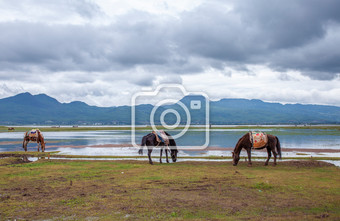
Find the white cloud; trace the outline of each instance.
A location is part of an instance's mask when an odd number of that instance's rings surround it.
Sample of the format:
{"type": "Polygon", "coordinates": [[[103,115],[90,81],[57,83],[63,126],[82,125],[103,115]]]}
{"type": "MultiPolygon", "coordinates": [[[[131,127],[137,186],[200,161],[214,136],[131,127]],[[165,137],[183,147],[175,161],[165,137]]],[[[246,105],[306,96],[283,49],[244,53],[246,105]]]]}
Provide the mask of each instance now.
{"type": "Polygon", "coordinates": [[[340,106],[340,97],[335,95],[340,92],[340,78],[327,81],[312,79],[303,75],[299,72],[293,71],[284,73],[286,76],[286,80],[282,81],[281,72],[274,71],[264,66],[248,66],[251,73],[250,75],[248,71],[231,70],[231,75],[226,75],[221,71],[215,69],[211,69],[203,73],[195,75],[188,75],[182,76],[183,82],[187,89],[194,91],[202,90],[209,95],[210,99],[217,100],[224,98],[235,98],[258,99],[270,102],[291,103],[318,104],[340,106]]]}
{"type": "Polygon", "coordinates": [[[34,0],[4,0],[0,2],[0,22],[17,21],[22,21],[35,23],[38,22],[43,22],[49,24],[73,24],[96,23],[100,22],[104,17],[101,8],[94,2],[87,0],[62,0],[56,1],[34,0]]]}

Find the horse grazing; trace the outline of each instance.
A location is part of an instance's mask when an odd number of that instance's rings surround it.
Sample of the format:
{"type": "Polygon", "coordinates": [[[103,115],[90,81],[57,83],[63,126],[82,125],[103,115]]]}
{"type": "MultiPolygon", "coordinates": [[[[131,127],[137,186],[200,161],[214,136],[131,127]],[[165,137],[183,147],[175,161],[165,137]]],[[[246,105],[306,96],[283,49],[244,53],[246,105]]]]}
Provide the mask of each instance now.
{"type": "Polygon", "coordinates": [[[161,140],[159,141],[154,133],[150,133],[145,136],[142,138],[141,147],[138,152],[141,156],[143,153],[143,147],[146,146],[147,146],[148,150],[148,154],[149,162],[152,166],[153,163],[151,159],[151,153],[153,149],[153,147],[160,147],[160,163],[162,163],[162,153],[164,148],[165,148],[166,158],[166,162],[169,163],[168,156],[168,149],[164,147],[169,147],[170,149],[172,161],[175,162],[177,161],[177,155],[178,151],[177,149],[175,140],[171,137],[171,135],[166,132],[163,132],[167,135],[169,142],[169,146],[165,145],[164,140],[161,140]]]}
{"type": "MultiPolygon", "coordinates": [[[[251,157],[251,151],[253,147],[253,145],[251,131],[240,138],[235,147],[233,153],[232,151],[233,161],[233,166],[237,166],[238,163],[240,158],[240,153],[242,149],[242,148],[246,149],[248,157],[248,166],[252,166],[251,157]]],[[[268,155],[267,159],[265,163],[265,166],[267,166],[269,161],[271,157],[271,152],[273,153],[274,157],[274,165],[276,165],[276,159],[278,154],[280,159],[281,159],[281,148],[279,140],[276,136],[268,134],[267,135],[267,141],[264,146],[255,149],[262,149],[266,148],[267,150],[268,155]]]]}
{"type": "Polygon", "coordinates": [[[37,142],[38,146],[38,150],[36,151],[40,152],[40,146],[43,153],[45,150],[45,143],[44,138],[42,134],[39,129],[33,129],[30,131],[26,132],[24,138],[23,143],[23,147],[26,153],[27,149],[27,144],[31,141],[37,142]]]}

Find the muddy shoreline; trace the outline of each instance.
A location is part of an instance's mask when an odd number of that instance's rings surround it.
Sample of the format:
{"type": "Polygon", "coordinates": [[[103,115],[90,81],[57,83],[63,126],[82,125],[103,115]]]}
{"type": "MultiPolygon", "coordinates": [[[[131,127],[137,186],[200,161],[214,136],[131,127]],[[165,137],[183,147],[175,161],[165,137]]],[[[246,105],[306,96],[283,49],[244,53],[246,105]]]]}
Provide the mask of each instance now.
{"type": "MultiPolygon", "coordinates": [[[[131,147],[135,147],[131,144],[126,143],[128,144],[112,144],[92,145],[61,145],[63,146],[58,145],[54,145],[46,146],[47,150],[49,148],[83,148],[87,147],[94,148],[118,148],[131,147]]],[[[325,149],[305,148],[282,148],[283,153],[284,152],[297,152],[295,151],[302,152],[325,153],[340,153],[340,149],[325,149]]],[[[197,148],[182,148],[178,147],[179,150],[192,151],[233,151],[234,147],[216,147],[210,146],[208,147],[203,149],[197,148]]],[[[266,152],[266,148],[261,150],[255,150],[257,151],[261,151],[266,152]]]]}
{"type": "MultiPolygon", "coordinates": [[[[124,143],[122,144],[111,144],[89,145],[50,145],[46,144],[46,149],[55,148],[87,148],[85,147],[94,148],[119,148],[130,147],[134,147],[132,144],[128,143],[124,143]]],[[[304,148],[282,148],[282,152],[301,152],[322,153],[340,153],[340,149],[326,149],[304,148]]],[[[235,148],[231,147],[218,147],[210,146],[208,147],[203,149],[197,148],[178,148],[179,150],[194,151],[231,151],[235,148]]],[[[0,142],[0,145],[10,145],[21,144],[22,142],[15,141],[11,142],[0,142]]],[[[261,150],[257,150],[255,151],[260,151],[267,152],[265,151],[267,150],[263,149],[261,150]]]]}

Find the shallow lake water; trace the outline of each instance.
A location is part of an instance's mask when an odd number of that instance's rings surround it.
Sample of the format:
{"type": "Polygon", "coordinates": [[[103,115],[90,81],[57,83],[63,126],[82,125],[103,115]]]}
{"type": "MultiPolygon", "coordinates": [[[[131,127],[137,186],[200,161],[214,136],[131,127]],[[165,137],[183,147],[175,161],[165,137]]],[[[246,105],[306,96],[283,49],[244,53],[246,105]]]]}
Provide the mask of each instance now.
{"type": "MultiPolygon", "coordinates": [[[[106,155],[129,156],[136,155],[137,151],[135,147],[128,147],[131,142],[131,130],[83,131],[45,132],[42,130],[46,143],[47,151],[61,151],[66,154],[93,155],[106,155]],[[123,144],[123,147],[94,147],[97,145],[109,145],[111,144],[123,144]]],[[[324,130],[320,129],[306,129],[276,128],[270,129],[265,128],[261,131],[278,136],[281,143],[281,147],[285,148],[304,149],[340,149],[340,131],[335,129],[324,130]]],[[[234,147],[240,137],[250,130],[247,129],[211,129],[209,139],[209,146],[213,147],[230,148],[234,147]]],[[[23,132],[5,132],[0,134],[0,152],[7,151],[22,151],[22,146],[23,132]]],[[[205,144],[205,131],[201,129],[194,129],[189,131],[183,136],[176,140],[178,146],[192,146],[205,144]]],[[[227,153],[223,151],[184,151],[183,153],[190,155],[222,155],[227,153]]],[[[143,136],[150,132],[145,130],[136,130],[136,141],[138,144],[143,136]]],[[[36,150],[37,143],[28,143],[29,150],[36,150]]],[[[180,132],[175,130],[170,132],[172,135],[180,132]]],[[[260,155],[264,154],[261,151],[260,155]]]]}

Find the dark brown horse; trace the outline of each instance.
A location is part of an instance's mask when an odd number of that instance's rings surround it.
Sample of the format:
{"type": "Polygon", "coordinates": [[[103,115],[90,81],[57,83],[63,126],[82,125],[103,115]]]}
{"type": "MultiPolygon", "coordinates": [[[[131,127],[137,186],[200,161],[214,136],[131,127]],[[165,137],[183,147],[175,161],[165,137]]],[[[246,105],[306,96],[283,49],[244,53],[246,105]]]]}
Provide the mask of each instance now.
{"type": "Polygon", "coordinates": [[[24,138],[23,143],[23,147],[26,153],[27,149],[27,144],[31,141],[37,142],[38,146],[38,150],[36,151],[40,152],[40,146],[43,153],[45,150],[45,143],[44,138],[42,134],[39,129],[33,129],[30,131],[26,132],[24,138]]]}
{"type": "MultiPolygon", "coordinates": [[[[166,146],[165,147],[164,142],[158,142],[155,134],[154,133],[150,133],[148,134],[142,138],[141,147],[138,152],[141,156],[143,153],[143,148],[145,145],[148,149],[148,153],[149,163],[152,164],[153,164],[151,157],[151,153],[154,147],[160,147],[160,163],[162,163],[162,155],[163,149],[165,149],[166,157],[166,162],[169,163],[168,156],[168,150],[166,146]]],[[[171,137],[171,135],[166,132],[165,133],[169,139],[169,147],[171,154],[172,161],[175,162],[177,161],[177,155],[178,151],[177,149],[175,140],[171,137]]]]}
{"type": "MultiPolygon", "coordinates": [[[[251,151],[253,146],[251,141],[250,138],[250,133],[246,133],[245,135],[240,138],[235,147],[233,153],[232,151],[233,161],[233,166],[237,166],[238,163],[240,158],[240,153],[242,149],[242,148],[246,149],[248,157],[248,166],[252,166],[251,157],[251,151]]],[[[267,159],[265,163],[265,166],[267,166],[269,161],[271,157],[271,152],[273,153],[274,157],[274,165],[276,165],[276,159],[278,154],[280,159],[281,159],[281,148],[279,140],[276,136],[268,134],[267,133],[268,139],[268,141],[266,145],[257,149],[262,149],[266,148],[267,150],[268,155],[267,159]]]]}

